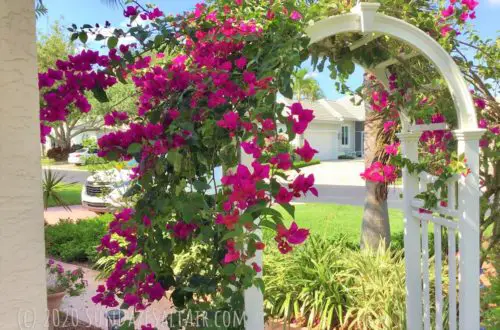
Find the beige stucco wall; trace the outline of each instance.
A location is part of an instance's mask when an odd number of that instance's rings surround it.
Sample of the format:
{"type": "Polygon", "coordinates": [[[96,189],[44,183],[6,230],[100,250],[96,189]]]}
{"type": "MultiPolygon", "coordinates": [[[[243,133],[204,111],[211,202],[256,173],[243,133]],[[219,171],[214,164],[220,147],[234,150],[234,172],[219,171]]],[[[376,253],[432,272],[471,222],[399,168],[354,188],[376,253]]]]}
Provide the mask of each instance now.
{"type": "Polygon", "coordinates": [[[0,329],[44,329],[46,302],[44,258],[43,221],[41,194],[41,181],[38,115],[38,93],[36,73],[35,19],[33,10],[34,4],[33,0],[0,0],[0,163],[0,329]]]}

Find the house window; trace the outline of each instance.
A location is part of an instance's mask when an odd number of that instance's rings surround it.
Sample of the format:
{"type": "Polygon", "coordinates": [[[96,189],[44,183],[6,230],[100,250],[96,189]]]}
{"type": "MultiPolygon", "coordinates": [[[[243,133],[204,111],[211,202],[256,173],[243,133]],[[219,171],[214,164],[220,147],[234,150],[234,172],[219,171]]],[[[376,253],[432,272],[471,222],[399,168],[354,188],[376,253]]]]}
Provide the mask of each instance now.
{"type": "Polygon", "coordinates": [[[342,133],[341,137],[342,145],[345,146],[349,145],[349,127],[347,126],[342,126],[342,133]]]}

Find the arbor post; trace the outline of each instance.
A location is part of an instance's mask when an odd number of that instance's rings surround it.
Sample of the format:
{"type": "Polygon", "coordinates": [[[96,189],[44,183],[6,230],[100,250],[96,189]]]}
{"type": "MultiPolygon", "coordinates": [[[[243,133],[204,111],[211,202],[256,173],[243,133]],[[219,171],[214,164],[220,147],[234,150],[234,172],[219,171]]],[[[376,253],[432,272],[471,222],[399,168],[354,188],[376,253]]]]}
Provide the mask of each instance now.
{"type": "Polygon", "coordinates": [[[454,134],[458,142],[458,155],[464,153],[467,165],[470,170],[469,174],[460,178],[458,194],[459,198],[458,210],[459,212],[459,249],[460,253],[459,264],[459,329],[478,330],[480,326],[480,222],[480,195],[479,172],[480,167],[479,140],[486,130],[481,129],[473,129],[469,130],[455,130],[454,134]]]}
{"type": "MultiPolygon", "coordinates": [[[[245,290],[244,295],[245,329],[258,330],[264,330],[264,302],[263,295],[260,289],[254,286],[245,290]]],[[[263,268],[263,255],[262,250],[257,250],[255,253],[255,257],[248,260],[246,264],[251,265],[254,261],[262,270],[263,268]]],[[[240,163],[250,168],[253,158],[248,155],[241,149],[240,163]]],[[[260,229],[256,233],[262,240],[262,233],[260,229]]],[[[262,271],[256,275],[258,277],[262,277],[262,271]]]]}
{"type": "MultiPolygon", "coordinates": [[[[418,180],[417,176],[411,174],[406,167],[403,170],[403,189],[404,211],[404,245],[405,259],[406,281],[406,298],[407,330],[420,330],[422,327],[422,282],[421,276],[422,272],[421,263],[421,252],[420,221],[412,215],[412,200],[418,193],[418,180]]],[[[420,133],[414,132],[407,132],[398,134],[401,144],[403,156],[414,162],[418,162],[418,141],[420,137],[420,133]]]]}

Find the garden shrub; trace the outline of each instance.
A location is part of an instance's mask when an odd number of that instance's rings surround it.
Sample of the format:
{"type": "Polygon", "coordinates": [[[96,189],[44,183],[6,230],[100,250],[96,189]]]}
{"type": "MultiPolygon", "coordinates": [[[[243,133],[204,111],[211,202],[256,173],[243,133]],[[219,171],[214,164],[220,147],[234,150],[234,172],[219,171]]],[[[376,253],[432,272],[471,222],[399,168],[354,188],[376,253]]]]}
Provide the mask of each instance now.
{"type": "Polygon", "coordinates": [[[95,165],[106,164],[108,161],[107,162],[105,158],[98,157],[97,155],[90,155],[84,158],[84,165],[95,165]]]}
{"type": "Polygon", "coordinates": [[[70,152],[70,149],[66,149],[61,147],[55,147],[49,150],[48,150],[46,155],[47,157],[56,161],[66,161],[70,152]]]}
{"type": "Polygon", "coordinates": [[[89,262],[94,263],[97,259],[97,253],[96,248],[100,242],[100,238],[106,233],[108,225],[111,219],[111,215],[104,215],[93,219],[81,220],[75,223],[68,220],[61,220],[57,225],[49,225],[45,227],[46,255],[67,262],[89,262]]]}
{"type": "Polygon", "coordinates": [[[349,155],[340,155],[339,154],[338,159],[345,160],[351,160],[356,158],[355,156],[349,155]]]}

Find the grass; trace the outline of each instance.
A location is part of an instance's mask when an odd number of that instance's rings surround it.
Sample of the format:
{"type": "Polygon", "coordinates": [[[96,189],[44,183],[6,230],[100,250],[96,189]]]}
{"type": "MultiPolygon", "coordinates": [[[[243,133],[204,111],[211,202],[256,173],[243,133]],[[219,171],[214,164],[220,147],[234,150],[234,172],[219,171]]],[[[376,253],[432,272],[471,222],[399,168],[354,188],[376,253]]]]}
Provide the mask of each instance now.
{"type": "Polygon", "coordinates": [[[320,160],[318,159],[313,159],[309,162],[306,162],[301,160],[299,161],[294,161],[293,163],[293,167],[296,168],[302,168],[318,164],[320,164],[320,160]]]}
{"type": "MultiPolygon", "coordinates": [[[[307,204],[300,204],[296,205],[295,220],[299,227],[309,228],[312,234],[316,234],[326,238],[334,238],[345,234],[347,240],[353,243],[359,243],[363,213],[363,206],[358,206],[331,204],[321,204],[309,203],[307,204]]],[[[402,234],[404,228],[403,219],[403,211],[395,209],[389,209],[389,214],[391,230],[391,236],[402,234]]],[[[278,209],[284,214],[285,222],[290,223],[293,219],[283,208],[278,209]]]]}
{"type": "Polygon", "coordinates": [[[41,160],[41,164],[44,165],[51,165],[55,164],[55,160],[45,157],[42,157],[41,160]]]}
{"type": "MultiPolygon", "coordinates": [[[[60,193],[62,199],[69,205],[80,205],[81,203],[81,195],[82,185],[80,184],[73,184],[69,185],[64,185],[57,188],[57,192],[60,193]]],[[[58,206],[52,198],[50,198],[48,202],[48,207],[51,207],[58,206]]]]}

